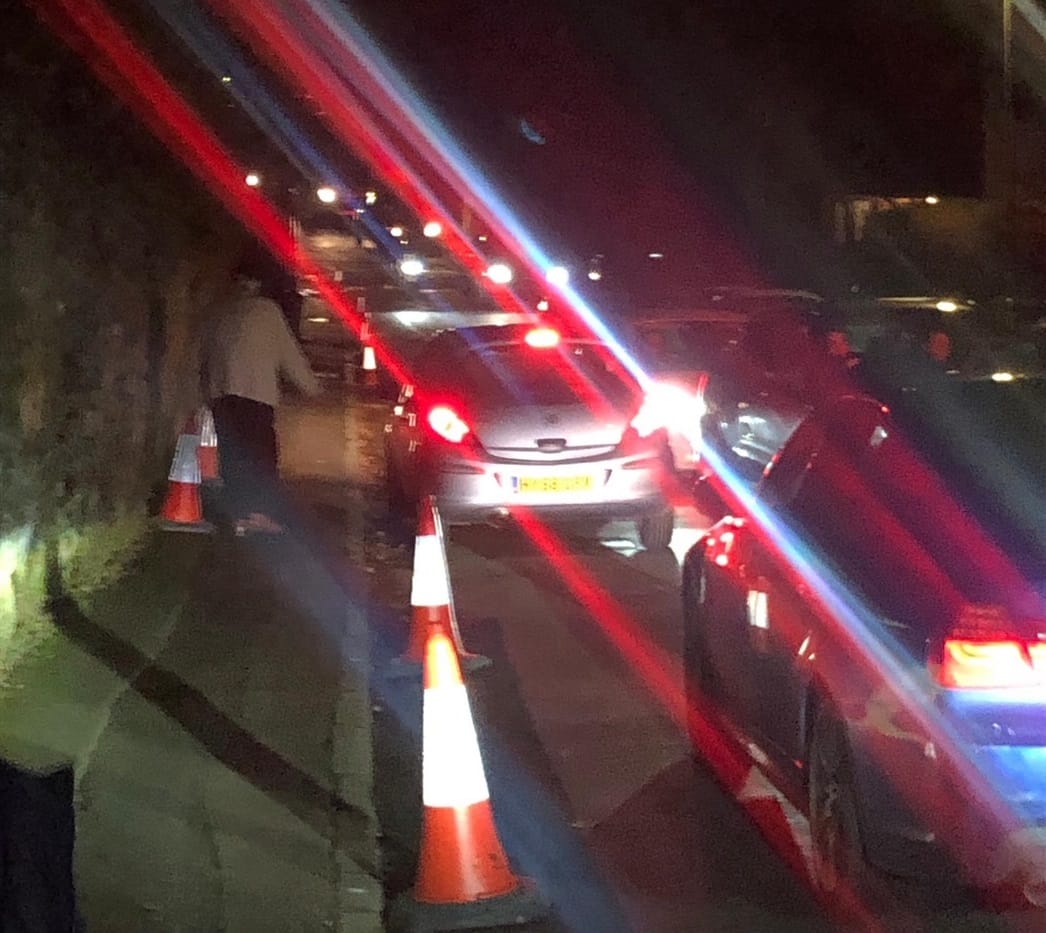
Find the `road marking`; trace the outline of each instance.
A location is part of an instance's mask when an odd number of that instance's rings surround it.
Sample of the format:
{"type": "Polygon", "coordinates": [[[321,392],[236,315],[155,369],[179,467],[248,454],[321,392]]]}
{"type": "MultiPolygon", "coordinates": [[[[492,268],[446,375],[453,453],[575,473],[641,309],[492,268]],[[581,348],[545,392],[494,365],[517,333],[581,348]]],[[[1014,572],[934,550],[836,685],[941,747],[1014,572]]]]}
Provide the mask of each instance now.
{"type": "Polygon", "coordinates": [[[798,869],[805,871],[806,879],[810,880],[812,876],[813,843],[808,820],[769,779],[759,768],[752,766],[734,797],[750,815],[769,842],[798,869]],[[785,846],[793,850],[789,858],[789,851],[780,851],[785,846]]]}

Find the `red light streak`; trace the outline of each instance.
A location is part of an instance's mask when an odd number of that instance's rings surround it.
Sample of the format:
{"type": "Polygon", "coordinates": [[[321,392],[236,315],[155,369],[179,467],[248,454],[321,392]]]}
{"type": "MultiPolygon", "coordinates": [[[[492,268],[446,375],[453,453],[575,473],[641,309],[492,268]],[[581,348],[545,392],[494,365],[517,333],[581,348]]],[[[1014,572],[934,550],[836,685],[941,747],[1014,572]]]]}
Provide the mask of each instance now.
{"type": "MultiPolygon", "coordinates": [[[[678,678],[672,658],[647,635],[642,627],[591,575],[551,529],[524,507],[517,507],[511,514],[522,530],[542,551],[569,591],[588,613],[654,697],[701,752],[716,777],[747,814],[782,860],[808,884],[809,879],[804,865],[798,861],[794,840],[773,811],[765,808],[760,800],[742,800],[738,796],[752,767],[752,760],[735,739],[719,725],[719,715],[704,698],[692,705],[688,704],[685,688],[678,678]]],[[[843,892],[842,896],[861,917],[867,930],[879,927],[858,904],[852,892],[843,892]]]]}
{"type": "MultiPolygon", "coordinates": [[[[327,26],[302,4],[295,22],[268,3],[257,4],[249,0],[210,0],[212,7],[249,41],[256,53],[292,81],[299,90],[315,100],[327,123],[349,149],[359,153],[377,175],[420,217],[438,221],[443,227],[443,240],[456,259],[503,309],[524,314],[539,323],[539,316],[509,288],[496,285],[484,274],[489,262],[468,239],[455,218],[447,211],[404,154],[373,118],[367,102],[373,89],[366,66],[353,61],[338,38],[334,48],[340,65],[351,67],[352,77],[364,83],[356,88],[316,54],[311,43],[303,39],[301,25],[307,22],[327,32],[327,26]]],[[[440,179],[460,191],[468,189],[465,180],[427,144],[408,111],[394,111],[391,130],[421,149],[436,163],[440,179]]],[[[563,371],[588,405],[601,414],[609,411],[608,401],[591,384],[580,382],[567,361],[563,371]]],[[[526,253],[515,244],[518,259],[526,261],[526,253]]],[[[470,195],[470,204],[479,200],[470,195]]]]}
{"type": "MultiPolygon", "coordinates": [[[[35,0],[39,15],[59,36],[85,59],[101,80],[142,119],[152,132],[194,172],[235,216],[257,235],[283,263],[315,281],[317,289],[351,331],[358,335],[363,322],[361,316],[319,266],[299,250],[291,234],[288,221],[276,211],[259,190],[243,185],[244,169],[225,150],[217,138],[171,86],[120,25],[96,0],[35,0]]],[[[377,355],[396,378],[407,382],[405,366],[385,344],[373,342],[377,355]]]]}

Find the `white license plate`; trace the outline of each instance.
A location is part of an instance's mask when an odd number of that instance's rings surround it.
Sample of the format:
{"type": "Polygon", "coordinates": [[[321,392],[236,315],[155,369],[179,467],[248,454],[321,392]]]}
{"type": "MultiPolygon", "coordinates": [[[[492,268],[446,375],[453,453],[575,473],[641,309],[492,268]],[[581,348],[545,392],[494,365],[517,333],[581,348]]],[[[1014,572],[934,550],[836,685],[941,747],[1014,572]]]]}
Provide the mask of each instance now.
{"type": "Polygon", "coordinates": [[[512,491],[522,495],[539,494],[568,494],[580,492],[590,492],[594,487],[594,481],[591,474],[568,476],[512,476],[512,491]]]}

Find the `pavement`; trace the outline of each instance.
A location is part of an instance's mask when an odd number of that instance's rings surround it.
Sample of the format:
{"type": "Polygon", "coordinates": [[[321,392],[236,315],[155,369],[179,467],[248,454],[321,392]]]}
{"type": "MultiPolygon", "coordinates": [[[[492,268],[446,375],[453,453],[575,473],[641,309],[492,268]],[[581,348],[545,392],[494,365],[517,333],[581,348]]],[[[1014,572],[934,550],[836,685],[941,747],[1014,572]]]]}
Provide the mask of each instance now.
{"type": "Polygon", "coordinates": [[[368,621],[369,577],[360,559],[360,521],[374,469],[357,452],[378,446],[361,432],[380,430],[373,405],[333,393],[315,403],[286,405],[279,413],[283,474],[298,510],[293,534],[271,539],[156,532],[130,573],[86,608],[65,597],[55,602],[60,635],[20,679],[21,689],[0,695],[0,751],[10,762],[44,772],[72,763],[76,774],[75,878],[81,915],[91,931],[381,931],[384,902],[378,824],[374,806],[368,621]]]}

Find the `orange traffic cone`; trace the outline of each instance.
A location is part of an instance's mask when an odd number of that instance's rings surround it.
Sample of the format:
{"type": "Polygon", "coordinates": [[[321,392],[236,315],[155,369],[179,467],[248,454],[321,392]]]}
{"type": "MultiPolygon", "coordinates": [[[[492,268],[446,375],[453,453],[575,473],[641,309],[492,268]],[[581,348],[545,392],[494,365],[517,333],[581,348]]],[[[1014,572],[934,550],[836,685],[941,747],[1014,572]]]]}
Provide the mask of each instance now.
{"type": "Polygon", "coordinates": [[[394,662],[401,673],[419,673],[425,657],[426,644],[432,624],[438,625],[450,638],[463,665],[470,671],[490,665],[490,658],[466,651],[462,643],[454,608],[442,525],[434,496],[430,495],[423,498],[419,505],[418,528],[415,542],[411,593],[412,625],[407,650],[394,662]]]}
{"type": "Polygon", "coordinates": [[[198,455],[202,482],[207,485],[218,486],[222,485],[218,447],[218,441],[212,412],[208,406],[201,406],[197,414],[197,423],[199,431],[199,448],[198,455]]]}
{"type": "Polygon", "coordinates": [[[161,527],[166,530],[202,533],[211,533],[214,529],[212,524],[204,520],[200,492],[201,475],[198,456],[199,436],[194,418],[189,418],[178,439],[170,472],[168,492],[161,513],[161,527]]]}
{"type": "Polygon", "coordinates": [[[530,883],[514,875],[498,836],[471,709],[453,641],[438,620],[429,625],[424,667],[422,788],[424,810],[417,876],[414,888],[395,903],[389,917],[392,930],[454,930],[528,923],[546,916],[547,910],[530,883]]]}
{"type": "Polygon", "coordinates": [[[376,388],[378,384],[378,370],[375,350],[371,342],[370,317],[366,310],[366,297],[360,297],[357,305],[357,309],[362,318],[362,322],[359,334],[360,342],[362,346],[362,353],[361,372],[358,380],[361,385],[368,388],[376,388]]]}
{"type": "Polygon", "coordinates": [[[362,365],[363,376],[362,381],[363,385],[369,388],[373,388],[377,386],[378,382],[378,376],[375,349],[369,343],[363,346],[362,365]]]}

